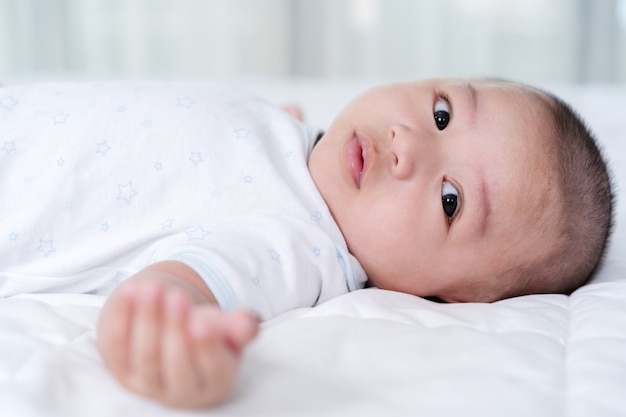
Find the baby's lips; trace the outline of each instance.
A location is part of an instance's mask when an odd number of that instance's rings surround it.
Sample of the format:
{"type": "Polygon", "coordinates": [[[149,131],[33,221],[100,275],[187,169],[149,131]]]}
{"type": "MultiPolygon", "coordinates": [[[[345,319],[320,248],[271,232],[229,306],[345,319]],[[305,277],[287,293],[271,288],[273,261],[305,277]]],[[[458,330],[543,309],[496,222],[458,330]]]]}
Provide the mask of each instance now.
{"type": "Polygon", "coordinates": [[[344,154],[346,165],[348,172],[353,179],[356,186],[359,189],[364,166],[362,145],[355,135],[352,139],[347,142],[344,148],[344,154]]]}

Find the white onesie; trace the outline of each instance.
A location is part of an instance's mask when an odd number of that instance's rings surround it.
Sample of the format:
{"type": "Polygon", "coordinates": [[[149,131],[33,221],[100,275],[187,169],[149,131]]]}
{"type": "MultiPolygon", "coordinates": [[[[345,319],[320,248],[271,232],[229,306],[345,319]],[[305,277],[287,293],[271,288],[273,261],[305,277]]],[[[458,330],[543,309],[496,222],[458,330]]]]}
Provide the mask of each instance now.
{"type": "Polygon", "coordinates": [[[347,250],[346,244],[308,172],[307,161],[318,132],[297,122],[277,108],[242,93],[205,84],[152,82],[142,83],[111,82],[96,84],[43,84],[0,89],[0,296],[29,292],[76,292],[109,293],[118,283],[153,262],[171,259],[186,263],[202,276],[223,308],[248,307],[265,319],[293,308],[311,306],[363,286],[366,279],[363,269],[347,250]]]}

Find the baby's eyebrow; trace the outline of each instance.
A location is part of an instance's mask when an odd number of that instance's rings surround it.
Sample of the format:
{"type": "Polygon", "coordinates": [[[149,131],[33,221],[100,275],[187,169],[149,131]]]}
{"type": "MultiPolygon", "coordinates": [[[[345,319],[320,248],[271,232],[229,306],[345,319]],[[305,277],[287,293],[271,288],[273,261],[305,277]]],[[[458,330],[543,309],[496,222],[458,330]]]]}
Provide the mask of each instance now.
{"type": "Polygon", "coordinates": [[[477,234],[479,238],[484,236],[486,232],[488,225],[488,221],[492,210],[486,181],[483,179],[480,184],[479,188],[477,217],[477,234]]]}
{"type": "Polygon", "coordinates": [[[473,107],[475,111],[478,105],[478,94],[476,89],[472,83],[468,81],[464,85],[465,88],[469,96],[472,107],[473,107]]]}

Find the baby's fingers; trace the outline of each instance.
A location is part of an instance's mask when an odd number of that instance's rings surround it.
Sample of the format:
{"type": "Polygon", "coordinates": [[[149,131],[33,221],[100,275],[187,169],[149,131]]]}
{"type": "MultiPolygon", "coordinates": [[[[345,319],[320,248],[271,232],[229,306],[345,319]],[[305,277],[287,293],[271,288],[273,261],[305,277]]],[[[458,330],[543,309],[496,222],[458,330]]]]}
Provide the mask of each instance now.
{"type": "Polygon", "coordinates": [[[126,377],[128,371],[129,357],[128,353],[129,343],[131,304],[130,298],[121,293],[113,294],[103,308],[98,324],[97,335],[98,348],[105,362],[113,374],[120,380],[126,377]]]}
{"type": "Polygon", "coordinates": [[[245,309],[228,312],[223,311],[214,306],[208,306],[199,308],[191,312],[190,323],[190,333],[193,338],[198,340],[202,339],[215,338],[226,342],[235,352],[240,353],[243,348],[255,338],[258,333],[259,327],[259,318],[245,309]]]}
{"type": "Polygon", "coordinates": [[[152,396],[159,393],[161,389],[161,376],[159,370],[159,343],[160,305],[163,294],[161,287],[145,284],[140,286],[138,291],[133,295],[133,316],[131,340],[130,379],[133,388],[144,395],[152,396]]]}
{"type": "Polygon", "coordinates": [[[255,338],[259,330],[259,320],[257,316],[246,310],[238,310],[230,313],[230,317],[228,329],[228,339],[232,346],[239,350],[243,349],[248,344],[255,338]]]}
{"type": "Polygon", "coordinates": [[[189,307],[188,300],[181,294],[174,291],[165,296],[164,307],[163,330],[161,340],[162,344],[161,367],[163,374],[163,380],[166,396],[165,401],[175,406],[183,399],[188,398],[196,393],[196,377],[187,340],[186,324],[189,307]]]}
{"type": "Polygon", "coordinates": [[[231,348],[226,341],[212,338],[194,338],[192,352],[195,367],[197,374],[197,388],[201,395],[198,397],[202,399],[202,405],[210,405],[215,404],[225,399],[231,392],[235,383],[240,361],[240,355],[231,348]]]}

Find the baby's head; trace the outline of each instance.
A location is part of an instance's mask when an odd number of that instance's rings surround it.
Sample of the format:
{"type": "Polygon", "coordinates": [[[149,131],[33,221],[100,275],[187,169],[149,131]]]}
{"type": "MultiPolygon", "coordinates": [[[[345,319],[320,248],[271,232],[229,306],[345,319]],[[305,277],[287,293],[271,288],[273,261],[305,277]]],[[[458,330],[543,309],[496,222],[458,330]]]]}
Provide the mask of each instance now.
{"type": "Polygon", "coordinates": [[[311,174],[346,239],[350,251],[362,264],[372,286],[450,301],[491,301],[512,296],[535,293],[569,293],[586,282],[601,260],[612,224],[612,194],[606,166],[592,136],[570,107],[554,96],[523,85],[500,81],[437,79],[411,83],[385,85],[369,90],[349,104],[338,116],[313,151],[309,163],[311,174]]]}

